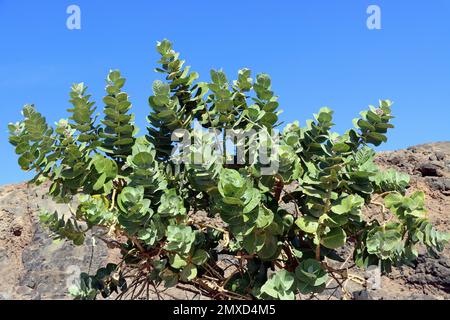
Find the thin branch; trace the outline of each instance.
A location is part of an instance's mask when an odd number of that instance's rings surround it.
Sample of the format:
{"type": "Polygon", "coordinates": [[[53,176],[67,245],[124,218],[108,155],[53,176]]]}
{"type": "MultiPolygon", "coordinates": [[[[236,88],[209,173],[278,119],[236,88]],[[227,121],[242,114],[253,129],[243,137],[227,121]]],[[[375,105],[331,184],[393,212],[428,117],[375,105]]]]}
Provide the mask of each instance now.
{"type": "Polygon", "coordinates": [[[110,205],[109,211],[112,211],[114,209],[115,205],[115,200],[117,191],[114,187],[111,201],[111,207],[110,205]]]}

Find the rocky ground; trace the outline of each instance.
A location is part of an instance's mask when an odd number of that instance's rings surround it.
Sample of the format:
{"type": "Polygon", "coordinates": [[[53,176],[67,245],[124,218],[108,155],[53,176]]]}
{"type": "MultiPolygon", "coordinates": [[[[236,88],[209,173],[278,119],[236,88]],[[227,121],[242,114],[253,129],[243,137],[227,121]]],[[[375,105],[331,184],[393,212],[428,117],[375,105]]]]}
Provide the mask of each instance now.
{"type": "Polygon", "coordinates": [[[108,257],[108,251],[103,243],[92,244],[92,237],[83,246],[75,246],[68,242],[55,242],[49,236],[47,231],[40,226],[38,219],[38,215],[41,210],[45,210],[65,212],[67,207],[52,203],[44,194],[45,188],[29,187],[25,184],[3,186],[0,190],[0,299],[61,299],[66,297],[66,291],[71,282],[80,271],[95,271],[104,264],[108,257]]]}
{"type": "MultiPolygon", "coordinates": [[[[412,176],[410,192],[416,190],[423,190],[426,194],[426,201],[430,219],[439,231],[450,232],[450,142],[445,142],[436,143],[416,146],[403,150],[391,152],[384,152],[379,155],[378,162],[382,167],[393,167],[412,176]]],[[[438,258],[431,257],[423,251],[414,267],[397,268],[388,276],[382,276],[382,289],[377,292],[372,292],[373,297],[380,299],[386,298],[391,299],[450,299],[450,249],[448,245],[438,258]]]]}
{"type": "MultiPolygon", "coordinates": [[[[77,247],[67,242],[55,242],[50,239],[47,232],[39,225],[37,216],[42,209],[53,211],[58,210],[67,213],[67,208],[62,205],[57,205],[48,200],[42,187],[28,187],[25,183],[0,187],[0,299],[67,299],[67,290],[79,272],[93,272],[115,257],[116,253],[108,250],[103,242],[94,242],[89,236],[84,246],[77,247]]],[[[412,176],[410,191],[420,189],[426,192],[431,221],[442,231],[450,232],[450,142],[443,142],[412,147],[405,150],[380,153],[377,160],[382,167],[393,167],[412,176]]],[[[355,273],[356,279],[347,283],[347,289],[352,299],[450,299],[450,250],[448,246],[438,259],[423,252],[414,266],[395,269],[389,276],[382,275],[380,288],[367,288],[357,279],[372,278],[375,271],[365,272],[354,269],[348,271],[355,273]]],[[[175,289],[164,292],[165,299],[192,299],[193,295],[175,289]]],[[[342,291],[330,289],[316,298],[321,299],[342,297],[342,291]]],[[[151,298],[157,297],[152,293],[151,298]]]]}

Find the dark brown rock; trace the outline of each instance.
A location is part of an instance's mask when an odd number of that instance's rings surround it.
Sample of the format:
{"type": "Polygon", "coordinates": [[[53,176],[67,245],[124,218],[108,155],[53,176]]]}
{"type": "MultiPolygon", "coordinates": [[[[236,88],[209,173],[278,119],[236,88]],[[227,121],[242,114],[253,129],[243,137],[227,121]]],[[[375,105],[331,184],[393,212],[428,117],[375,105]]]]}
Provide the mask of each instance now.
{"type": "Polygon", "coordinates": [[[435,151],[435,156],[438,162],[439,161],[444,161],[446,157],[446,154],[444,152],[438,151],[436,153],[435,151]]]}
{"type": "Polygon", "coordinates": [[[442,173],[440,171],[441,167],[438,166],[438,165],[431,163],[422,163],[417,167],[417,171],[419,171],[422,175],[424,177],[441,177],[442,175],[442,173]]]}

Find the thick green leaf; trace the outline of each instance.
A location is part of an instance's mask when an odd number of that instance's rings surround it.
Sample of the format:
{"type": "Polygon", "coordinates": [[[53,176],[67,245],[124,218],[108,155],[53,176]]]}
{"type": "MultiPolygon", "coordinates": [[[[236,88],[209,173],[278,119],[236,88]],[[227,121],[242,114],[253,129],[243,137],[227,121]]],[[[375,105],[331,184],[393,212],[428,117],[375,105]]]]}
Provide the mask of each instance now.
{"type": "Polygon", "coordinates": [[[206,251],[202,249],[197,249],[199,250],[196,250],[193,256],[191,261],[196,265],[202,265],[207,262],[208,258],[209,260],[209,255],[206,251]]]}
{"type": "Polygon", "coordinates": [[[319,225],[318,223],[318,219],[308,216],[303,216],[298,218],[295,222],[298,227],[303,231],[310,234],[315,234],[317,231],[319,225]]]}
{"type": "Polygon", "coordinates": [[[327,248],[332,249],[336,249],[343,246],[346,242],[346,234],[345,232],[342,228],[338,227],[336,228],[332,228],[328,233],[321,235],[320,240],[321,240],[321,244],[327,248]]]}
{"type": "Polygon", "coordinates": [[[180,276],[181,280],[186,281],[190,281],[197,277],[197,267],[193,264],[189,264],[183,268],[180,274],[180,276]]]}
{"type": "Polygon", "coordinates": [[[271,276],[261,288],[261,293],[266,294],[273,299],[284,300],[295,300],[295,279],[292,273],[291,273],[286,270],[280,270],[271,276]]]}

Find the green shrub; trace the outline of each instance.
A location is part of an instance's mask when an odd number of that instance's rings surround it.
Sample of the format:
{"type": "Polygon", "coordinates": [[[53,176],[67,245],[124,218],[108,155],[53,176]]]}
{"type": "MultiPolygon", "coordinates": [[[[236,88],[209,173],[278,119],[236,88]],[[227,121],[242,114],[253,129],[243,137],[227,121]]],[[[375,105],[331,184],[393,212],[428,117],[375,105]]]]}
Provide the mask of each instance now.
{"type": "Polygon", "coordinates": [[[277,96],[272,92],[270,76],[260,73],[254,82],[248,69],[240,69],[237,80],[230,82],[223,71],[211,70],[211,82],[198,82],[198,74],[185,67],[169,41],[165,40],[156,45],[161,57],[157,71],[165,76],[165,81],[154,81],[146,136],[138,136],[128,96],[123,90],[126,81],[118,70],[108,74],[102,119],[95,112],[95,105],[83,83],[74,85],[70,93],[70,116],[52,128],[31,104],[23,108],[24,121],[9,125],[11,143],[15,148],[22,169],[37,172],[31,183],[51,182],[48,193],[59,203],[79,203],[71,217],[44,212],[40,219],[57,237],[70,240],[77,245],[83,244],[87,230],[97,228],[96,236],[122,251],[123,260],[118,264],[110,264],[93,275],[82,274],[79,288],[69,290],[78,299],[94,298],[100,293],[105,297],[117,292],[129,290],[138,285],[193,286],[205,295],[218,299],[294,299],[296,295],[321,292],[336,271],[328,265],[326,257],[336,257],[336,249],[348,244],[354,246],[354,260],[358,266],[381,265],[385,272],[397,264],[412,262],[417,256],[416,245],[423,244],[432,252],[442,250],[450,235],[437,232],[426,218],[423,192],[405,196],[410,178],[393,170],[383,171],[374,163],[375,152],[368,146],[386,142],[386,132],[392,127],[391,102],[386,100],[364,112],[354,122],[355,127],[340,135],[331,131],[333,111],[323,107],[303,128],[296,122],[287,125],[279,136],[276,129],[280,126],[277,96]],[[369,220],[362,214],[362,208],[377,199],[381,209],[378,218],[369,220]],[[225,140],[214,139],[224,134],[225,129],[243,137],[231,149],[225,140]],[[233,263],[226,269],[222,255],[231,256],[233,263]],[[265,147],[269,154],[265,160],[261,153],[250,152],[265,147]],[[195,126],[194,122],[217,131],[206,131],[195,126]],[[132,277],[124,278],[124,272],[131,272],[132,277]]]}

